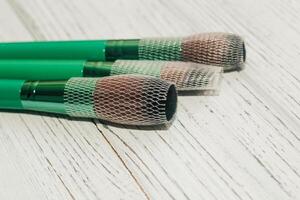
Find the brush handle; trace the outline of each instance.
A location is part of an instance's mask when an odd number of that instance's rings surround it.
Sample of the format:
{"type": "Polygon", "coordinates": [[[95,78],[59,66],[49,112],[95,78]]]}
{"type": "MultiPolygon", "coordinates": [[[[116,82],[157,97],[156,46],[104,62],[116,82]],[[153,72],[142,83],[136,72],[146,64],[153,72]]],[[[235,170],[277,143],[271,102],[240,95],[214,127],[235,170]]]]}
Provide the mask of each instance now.
{"type": "Polygon", "coordinates": [[[66,80],[72,77],[98,77],[109,76],[111,71],[112,62],[88,62],[84,60],[0,60],[0,79],[9,79],[32,80],[66,80]]]}
{"type": "Polygon", "coordinates": [[[82,60],[49,60],[51,61],[45,60],[0,60],[0,79],[9,79],[32,80],[61,80],[68,79],[71,77],[83,77],[83,69],[86,62],[82,60]]]}
{"type": "Polygon", "coordinates": [[[0,59],[70,59],[75,60],[82,59],[80,60],[101,61],[107,61],[119,59],[138,59],[138,50],[139,40],[84,40],[82,41],[51,41],[29,42],[0,43],[0,59]]]}
{"type": "Polygon", "coordinates": [[[0,43],[0,58],[3,59],[78,59],[101,60],[105,60],[105,41],[54,41],[50,42],[44,41],[46,42],[27,42],[5,43],[0,43]]]}
{"type": "Polygon", "coordinates": [[[24,80],[8,80],[0,79],[0,108],[3,109],[23,109],[22,103],[20,95],[22,89],[23,83],[24,85],[24,80]]]}

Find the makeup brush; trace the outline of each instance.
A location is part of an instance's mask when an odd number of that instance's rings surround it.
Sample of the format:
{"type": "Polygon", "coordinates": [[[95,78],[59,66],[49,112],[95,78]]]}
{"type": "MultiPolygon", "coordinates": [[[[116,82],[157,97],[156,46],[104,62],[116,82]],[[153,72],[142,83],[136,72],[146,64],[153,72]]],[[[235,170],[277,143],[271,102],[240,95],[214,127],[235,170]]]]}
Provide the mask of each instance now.
{"type": "Polygon", "coordinates": [[[223,68],[188,62],[173,61],[156,61],[134,60],[118,60],[114,62],[87,61],[83,60],[0,60],[0,78],[5,79],[37,80],[61,80],[68,79],[72,77],[99,77],[124,74],[137,74],[153,76],[176,84],[177,90],[183,91],[190,90],[204,91],[209,90],[211,91],[218,90],[222,75],[223,68]]]}
{"type": "Polygon", "coordinates": [[[48,112],[64,114],[74,117],[98,118],[104,120],[116,123],[130,125],[154,125],[163,124],[171,121],[176,111],[177,99],[177,93],[174,85],[159,79],[147,76],[125,75],[100,78],[74,78],[64,81],[34,81],[12,80],[0,79],[0,109],[19,109],[48,112]]]}
{"type": "Polygon", "coordinates": [[[94,61],[113,61],[119,59],[144,60],[161,60],[186,61],[217,66],[224,67],[224,71],[229,71],[241,69],[246,58],[246,53],[243,39],[238,35],[227,33],[203,33],[185,37],[167,38],[151,38],[141,39],[119,40],[107,40],[73,41],[55,41],[33,42],[0,43],[0,59],[80,59],[94,61]]]}

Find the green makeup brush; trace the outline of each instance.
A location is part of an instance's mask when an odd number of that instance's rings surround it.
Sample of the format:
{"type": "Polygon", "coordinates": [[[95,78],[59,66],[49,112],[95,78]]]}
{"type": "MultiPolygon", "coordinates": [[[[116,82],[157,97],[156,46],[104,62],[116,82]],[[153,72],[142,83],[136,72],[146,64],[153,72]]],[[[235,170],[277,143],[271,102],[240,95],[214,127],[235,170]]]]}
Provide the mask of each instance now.
{"type": "Polygon", "coordinates": [[[97,118],[115,123],[133,125],[154,125],[167,123],[172,119],[176,111],[177,97],[175,86],[165,81],[155,78],[147,76],[125,75],[100,78],[74,78],[64,81],[34,81],[12,80],[0,79],[0,109],[17,109],[39,111],[57,113],[77,117],[97,118]]]}
{"type": "Polygon", "coordinates": [[[224,71],[229,71],[241,69],[246,58],[245,47],[243,39],[237,35],[225,33],[204,33],[186,37],[172,38],[157,38],[122,40],[102,40],[80,41],[62,41],[28,42],[6,43],[0,43],[0,59],[78,59],[94,61],[113,61],[119,59],[146,60],[161,60],[186,61],[224,67],[224,71]]]}
{"type": "Polygon", "coordinates": [[[137,74],[153,76],[162,79],[166,81],[175,83],[178,90],[184,91],[188,90],[207,91],[205,90],[213,91],[218,90],[222,75],[222,68],[193,63],[184,62],[156,61],[147,61],[143,60],[139,61],[129,60],[118,60],[114,62],[110,62],[75,60],[0,60],[0,78],[5,79],[37,80],[61,80],[68,79],[72,77],[99,77],[124,74],[137,74]]]}

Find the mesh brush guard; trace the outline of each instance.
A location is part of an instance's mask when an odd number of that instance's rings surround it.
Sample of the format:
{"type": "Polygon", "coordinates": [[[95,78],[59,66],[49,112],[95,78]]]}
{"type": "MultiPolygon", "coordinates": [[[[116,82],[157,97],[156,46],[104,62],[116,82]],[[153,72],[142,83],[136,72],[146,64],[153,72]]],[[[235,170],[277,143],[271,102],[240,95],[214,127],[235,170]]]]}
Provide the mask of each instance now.
{"type": "Polygon", "coordinates": [[[243,65],[246,59],[246,54],[245,45],[243,39],[239,36],[234,34],[226,33],[202,33],[204,34],[199,34],[181,38],[155,38],[141,39],[139,45],[139,59],[154,60],[173,60],[194,62],[203,64],[212,65],[223,67],[226,72],[235,70],[239,70],[243,68],[243,65]]]}
{"type": "Polygon", "coordinates": [[[177,93],[174,85],[165,81],[155,78],[146,76],[126,75],[119,75],[121,76],[116,76],[101,78],[71,78],[67,83],[65,87],[64,98],[67,114],[71,116],[82,117],[87,117],[98,118],[107,121],[121,124],[132,125],[153,125],[164,124],[171,121],[176,111],[177,99],[177,93]]]}
{"type": "Polygon", "coordinates": [[[174,62],[166,61],[149,61],[117,60],[113,65],[111,71],[111,75],[128,74],[140,74],[152,76],[156,77],[175,84],[178,91],[207,91],[205,90],[213,91],[218,90],[222,76],[223,69],[220,67],[211,66],[200,64],[188,62],[172,61],[174,62]]]}

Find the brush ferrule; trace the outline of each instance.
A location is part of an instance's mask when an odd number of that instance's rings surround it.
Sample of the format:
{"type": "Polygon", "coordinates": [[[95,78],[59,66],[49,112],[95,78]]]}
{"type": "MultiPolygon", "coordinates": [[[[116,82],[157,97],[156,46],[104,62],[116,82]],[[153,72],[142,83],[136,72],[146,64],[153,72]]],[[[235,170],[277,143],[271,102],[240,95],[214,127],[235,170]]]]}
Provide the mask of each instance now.
{"type": "Polygon", "coordinates": [[[119,59],[138,59],[138,55],[139,39],[133,39],[131,40],[110,40],[106,41],[105,50],[105,60],[109,61],[113,61],[119,59]]]}
{"type": "Polygon", "coordinates": [[[52,112],[57,113],[66,114],[64,103],[64,89],[67,81],[25,81],[21,89],[20,96],[23,108],[27,110],[31,110],[47,112],[52,112]]]}
{"type": "Polygon", "coordinates": [[[113,62],[89,62],[89,61],[85,63],[83,71],[83,76],[86,77],[100,77],[109,76],[111,75],[111,71],[113,64],[113,62]]]}

